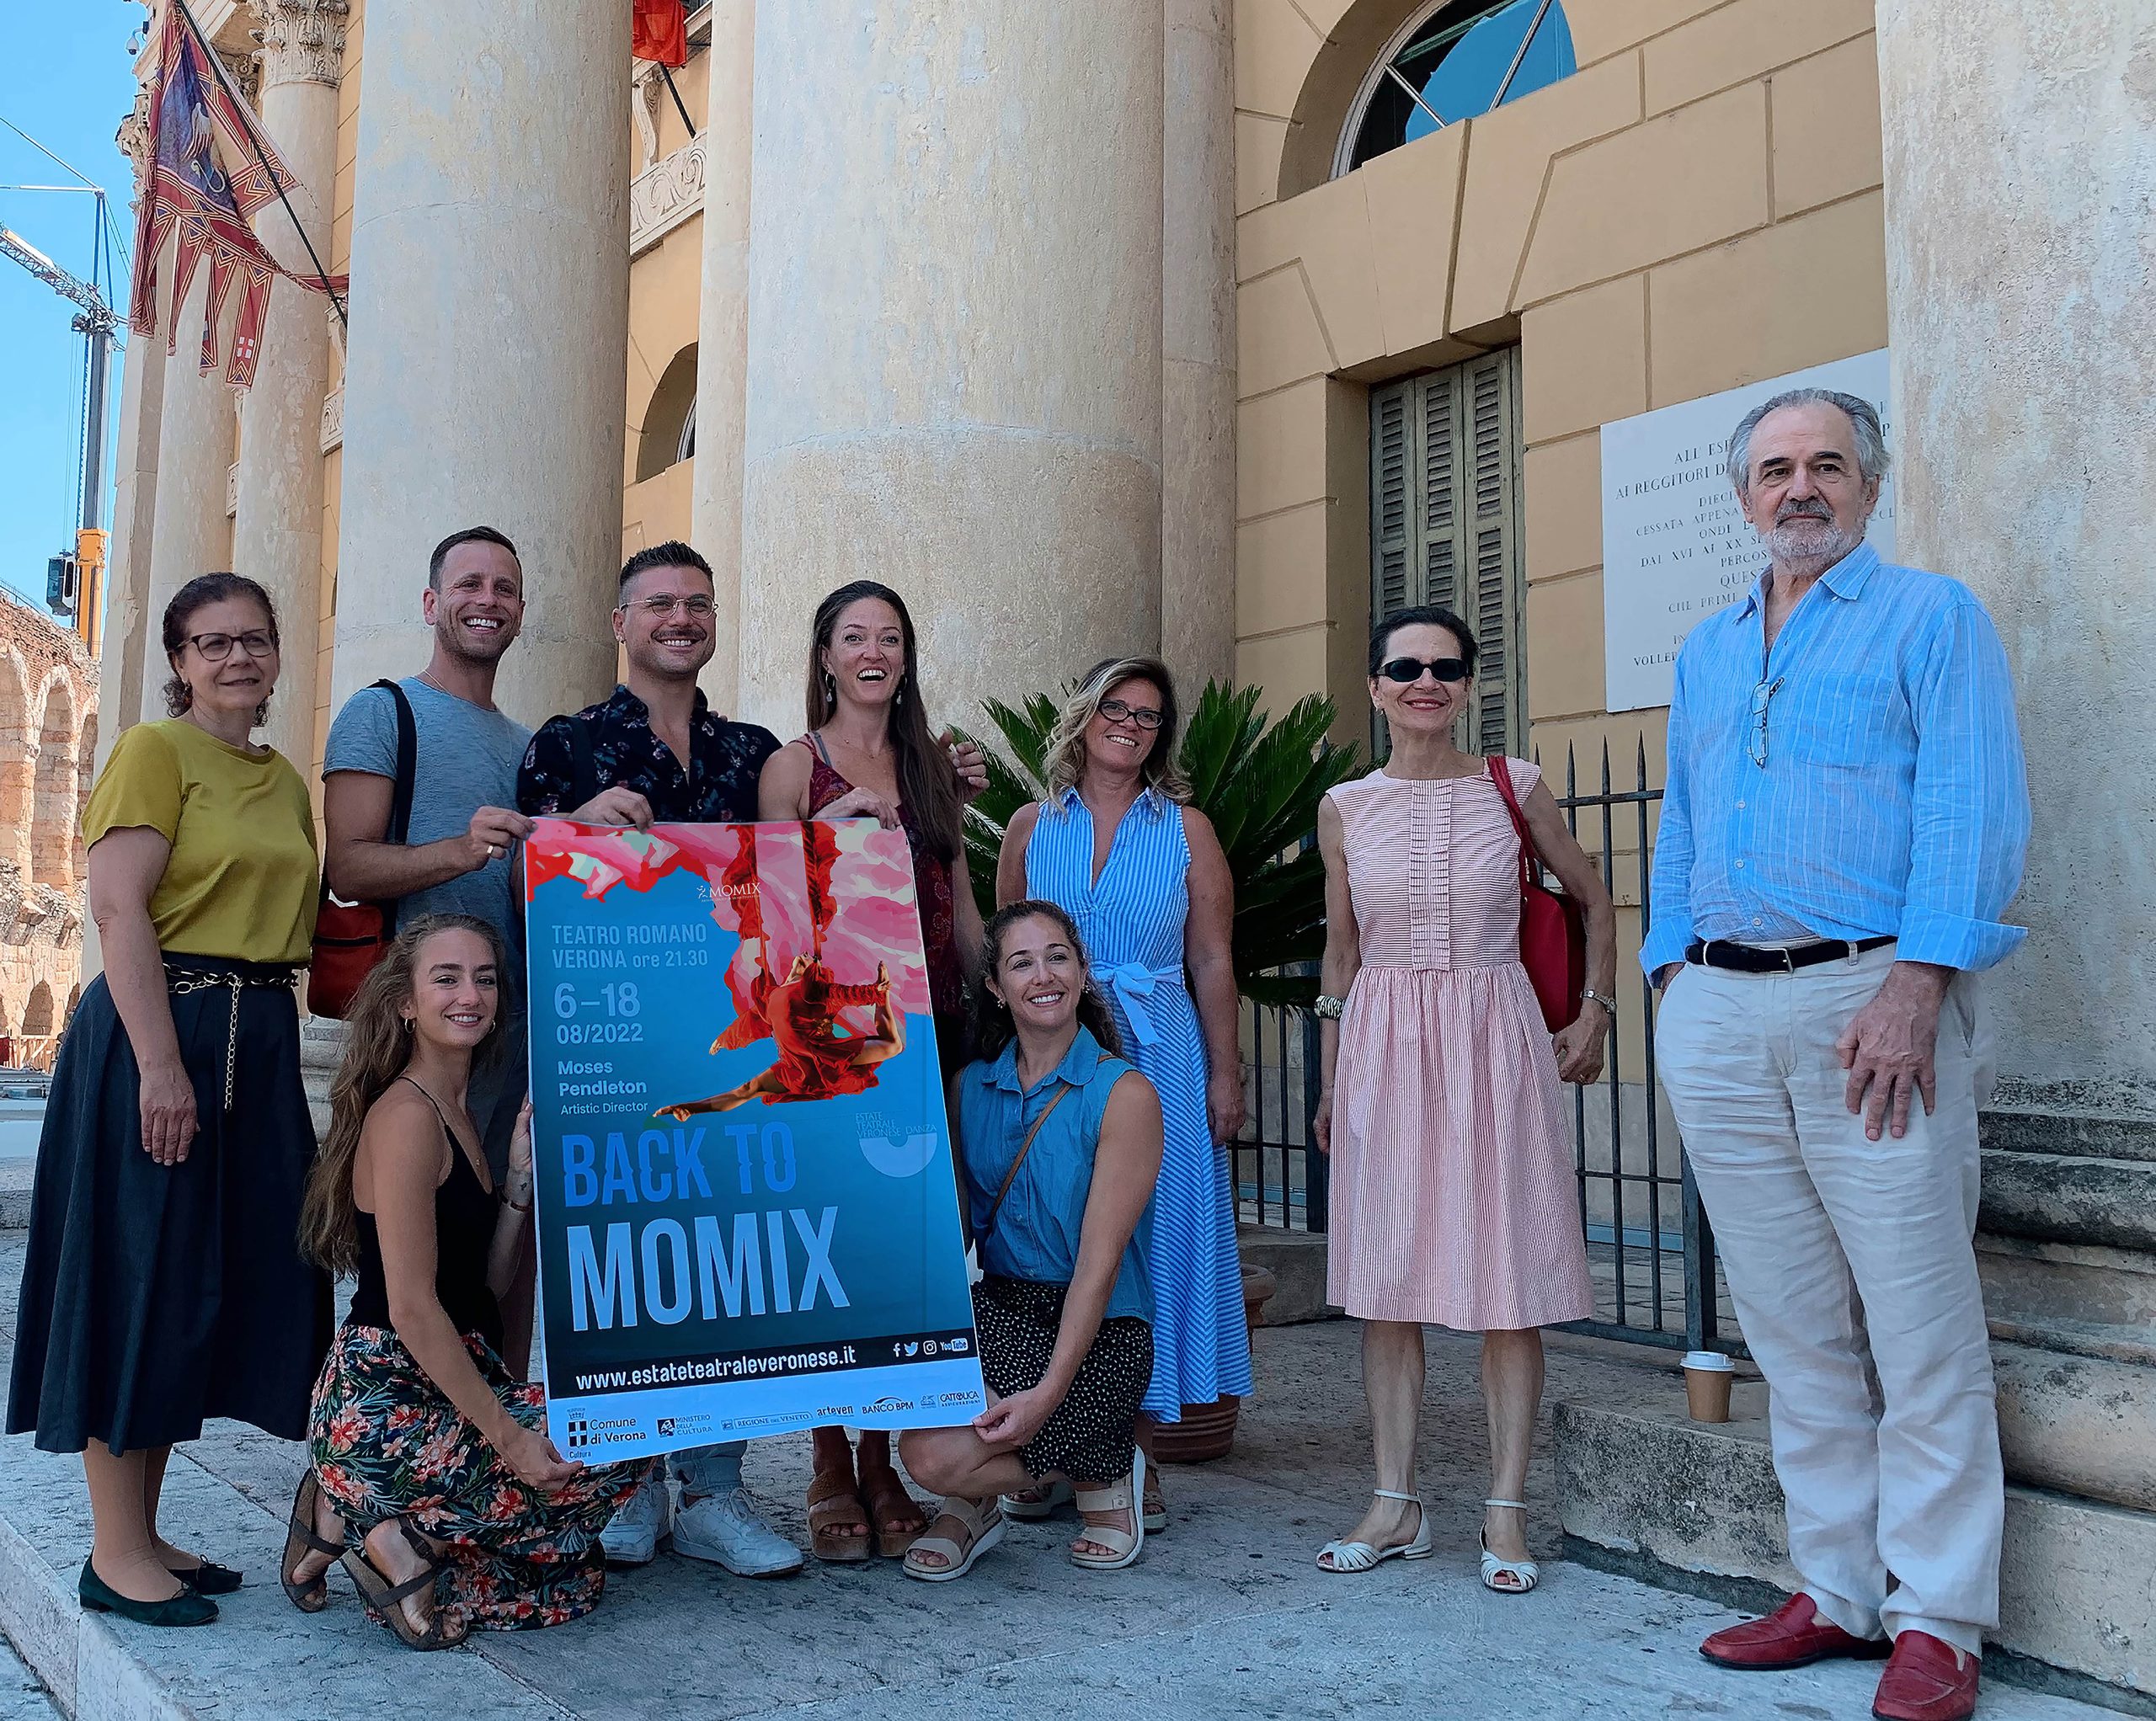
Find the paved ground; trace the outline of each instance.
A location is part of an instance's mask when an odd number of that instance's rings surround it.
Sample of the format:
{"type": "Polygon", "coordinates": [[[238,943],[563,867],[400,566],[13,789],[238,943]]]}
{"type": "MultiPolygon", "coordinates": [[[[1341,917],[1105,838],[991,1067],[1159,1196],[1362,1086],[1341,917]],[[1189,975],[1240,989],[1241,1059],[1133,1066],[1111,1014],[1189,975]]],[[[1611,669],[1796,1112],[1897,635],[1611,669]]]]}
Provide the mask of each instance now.
{"type": "Polygon", "coordinates": [[[56,1721],[57,1713],[47,1695],[11,1646],[0,1640],[0,1721],[56,1721]]]}
{"type": "MultiPolygon", "coordinates": [[[[1731,1676],[1700,1660],[1698,1638],[1732,1617],[1709,1604],[1547,1559],[1542,1590],[1525,1599],[1488,1594],[1476,1581],[1475,1533],[1486,1452],[1470,1341],[1433,1337],[1423,1464],[1439,1556],[1353,1579],[1320,1574],[1310,1556],[1359,1515],[1369,1479],[1354,1327],[1338,1323],[1262,1332],[1259,1393],[1227,1461],[1166,1473],[1175,1527],[1123,1574],[1085,1574],[1063,1557],[1068,1525],[1018,1526],[968,1580],[937,1586],[905,1580],[894,1564],[818,1569],[792,1582],[752,1584],[673,1558],[618,1579],[592,1618],[556,1631],[487,1638],[465,1652],[415,1657],[365,1620],[341,1575],[328,1612],[312,1620],[291,1610],[273,1582],[279,1528],[298,1472],[297,1448],[223,1424],[176,1457],[168,1492],[168,1527],[251,1575],[215,1628],[168,1634],[116,1626],[118,1644],[152,1667],[188,1712],[221,1718],[376,1717],[390,1707],[477,1721],[496,1718],[873,1717],[1052,1715],[1059,1721],[1146,1713],[1171,1718],[1317,1718],[1397,1711],[1466,1717],[1865,1717],[1877,1668],[1840,1665],[1770,1676],[1731,1676]]],[[[87,1542],[87,1510],[76,1463],[35,1453],[20,1437],[0,1445],[0,1521],[68,1589],[87,1542]]],[[[808,1442],[797,1437],[752,1447],[748,1479],[781,1526],[799,1535],[808,1442]]],[[[1991,1721],[2089,1721],[2104,1712],[1995,1685],[1982,1713],[1991,1721]]],[[[1551,1393],[1590,1394],[1617,1365],[1590,1356],[1552,1355],[1551,1393]]],[[[21,1233],[0,1235],[0,1341],[10,1345],[21,1233]]],[[[1530,1485],[1540,1550],[1555,1550],[1547,1458],[1539,1457],[1530,1485]]],[[[19,1698],[0,1669],[0,1721],[46,1713],[34,1690],[19,1698]]]]}

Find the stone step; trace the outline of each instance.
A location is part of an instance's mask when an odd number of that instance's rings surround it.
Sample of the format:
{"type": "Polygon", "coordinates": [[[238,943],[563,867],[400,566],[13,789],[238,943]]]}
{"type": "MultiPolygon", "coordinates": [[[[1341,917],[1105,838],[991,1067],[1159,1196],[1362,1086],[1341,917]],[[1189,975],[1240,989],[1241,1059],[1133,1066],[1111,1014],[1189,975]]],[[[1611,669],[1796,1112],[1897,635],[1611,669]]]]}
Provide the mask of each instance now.
{"type": "Polygon", "coordinates": [[[1986,1148],[2022,1153],[2060,1154],[2156,1163],[2156,1117],[2136,1110],[2096,1111],[2045,1106],[2041,1089],[2017,1092],[2009,1103],[1994,1104],[1980,1118],[1980,1139],[1986,1148]]]}
{"type": "Polygon", "coordinates": [[[2015,1482],[2156,1513],[2156,1368],[2145,1364],[1994,1339],[1993,1351],[2001,1447],[2008,1476],[2015,1482]]]}
{"type": "MultiPolygon", "coordinates": [[[[1572,1558],[1699,1593],[1726,1594],[1732,1585],[1764,1584],[1786,1595],[1800,1580],[1789,1562],[1784,1501],[1769,1452],[1764,1388],[1738,1384],[1730,1424],[1700,1425],[1684,1417],[1681,1396],[1657,1381],[1628,1404],[1605,1392],[1594,1402],[1561,1400],[1553,1410],[1561,1519],[1572,1558]]],[[[2011,1483],[2008,1489],[1999,1629],[1991,1635],[2007,1675],[2057,1681],[2052,1686],[2128,1713],[2156,1715],[2156,1596],[2147,1575],[2156,1568],[2156,1514],[2011,1483]]]]}
{"type": "Polygon", "coordinates": [[[2088,1155],[1986,1149],[1983,1153],[1980,1229],[2019,1238],[2156,1251],[2156,1161],[2120,1159],[2088,1155]]]}
{"type": "Polygon", "coordinates": [[[1975,1241],[1987,1311],[1995,1324],[2049,1327],[2064,1333],[2085,1324],[2131,1332],[2156,1329],[2156,1253],[2091,1244],[2020,1238],[1980,1231],[1975,1241]]]}

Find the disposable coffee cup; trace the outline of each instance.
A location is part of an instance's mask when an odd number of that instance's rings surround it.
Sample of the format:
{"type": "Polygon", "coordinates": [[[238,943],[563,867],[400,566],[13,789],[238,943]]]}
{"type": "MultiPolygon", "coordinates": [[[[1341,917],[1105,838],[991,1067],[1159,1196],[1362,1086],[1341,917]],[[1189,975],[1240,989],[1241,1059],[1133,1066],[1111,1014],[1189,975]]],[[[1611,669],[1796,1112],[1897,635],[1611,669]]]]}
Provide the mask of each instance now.
{"type": "Polygon", "coordinates": [[[1729,1420],[1735,1367],[1732,1359],[1723,1353],[1701,1351],[1687,1353],[1683,1359],[1689,1414],[1692,1420],[1702,1423],[1726,1423],[1729,1420]]]}

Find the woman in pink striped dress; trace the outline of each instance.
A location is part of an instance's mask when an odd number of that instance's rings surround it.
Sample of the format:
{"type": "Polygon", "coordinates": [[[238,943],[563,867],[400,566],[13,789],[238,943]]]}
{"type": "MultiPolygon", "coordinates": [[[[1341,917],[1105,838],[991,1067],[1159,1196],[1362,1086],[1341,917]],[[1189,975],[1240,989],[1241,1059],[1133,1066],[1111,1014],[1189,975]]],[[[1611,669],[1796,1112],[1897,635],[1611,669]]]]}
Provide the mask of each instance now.
{"type": "Polygon", "coordinates": [[[1317,826],[1327,874],[1327,937],[1321,983],[1345,1010],[1321,1024],[1321,1088],[1314,1131],[1331,1161],[1329,1298],[1364,1322],[1364,1379],[1374,1433],[1378,1484],[1370,1509],[1349,1536],[1326,1546],[1317,1563],[1328,1572],[1365,1571],[1389,1557],[1425,1558],[1433,1548],[1412,1478],[1423,1380],[1423,1324],[1480,1332],[1494,1484],[1485,1510],[1481,1578],[1490,1589],[1518,1594],[1534,1587],[1521,1501],[1544,1374],[1540,1327],[1588,1316],[1591,1297],[1560,1081],[1592,1081],[1601,1069],[1615,978],[1612,900],[1531,763],[1502,759],[1540,853],[1587,914],[1589,982],[1578,1017],[1551,1041],[1518,951],[1520,842],[1486,760],[1456,748],[1453,733],[1471,702],[1476,642],[1458,616],[1433,605],[1387,617],[1371,639],[1369,690],[1394,743],[1385,767],[1330,792],[1317,826]]]}

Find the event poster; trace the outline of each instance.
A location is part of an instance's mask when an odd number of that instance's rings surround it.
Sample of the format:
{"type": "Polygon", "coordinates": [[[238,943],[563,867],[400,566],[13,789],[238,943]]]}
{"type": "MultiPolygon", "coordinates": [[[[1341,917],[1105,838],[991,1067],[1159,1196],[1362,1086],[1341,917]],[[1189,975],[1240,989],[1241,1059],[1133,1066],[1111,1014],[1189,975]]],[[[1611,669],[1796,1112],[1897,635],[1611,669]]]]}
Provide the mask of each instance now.
{"type": "Polygon", "coordinates": [[[526,845],[533,1117],[543,1364],[551,1436],[564,1455],[596,1463],[834,1423],[888,1429],[963,1423],[985,1407],[908,839],[868,822],[603,828],[542,818],[526,845]]]}

